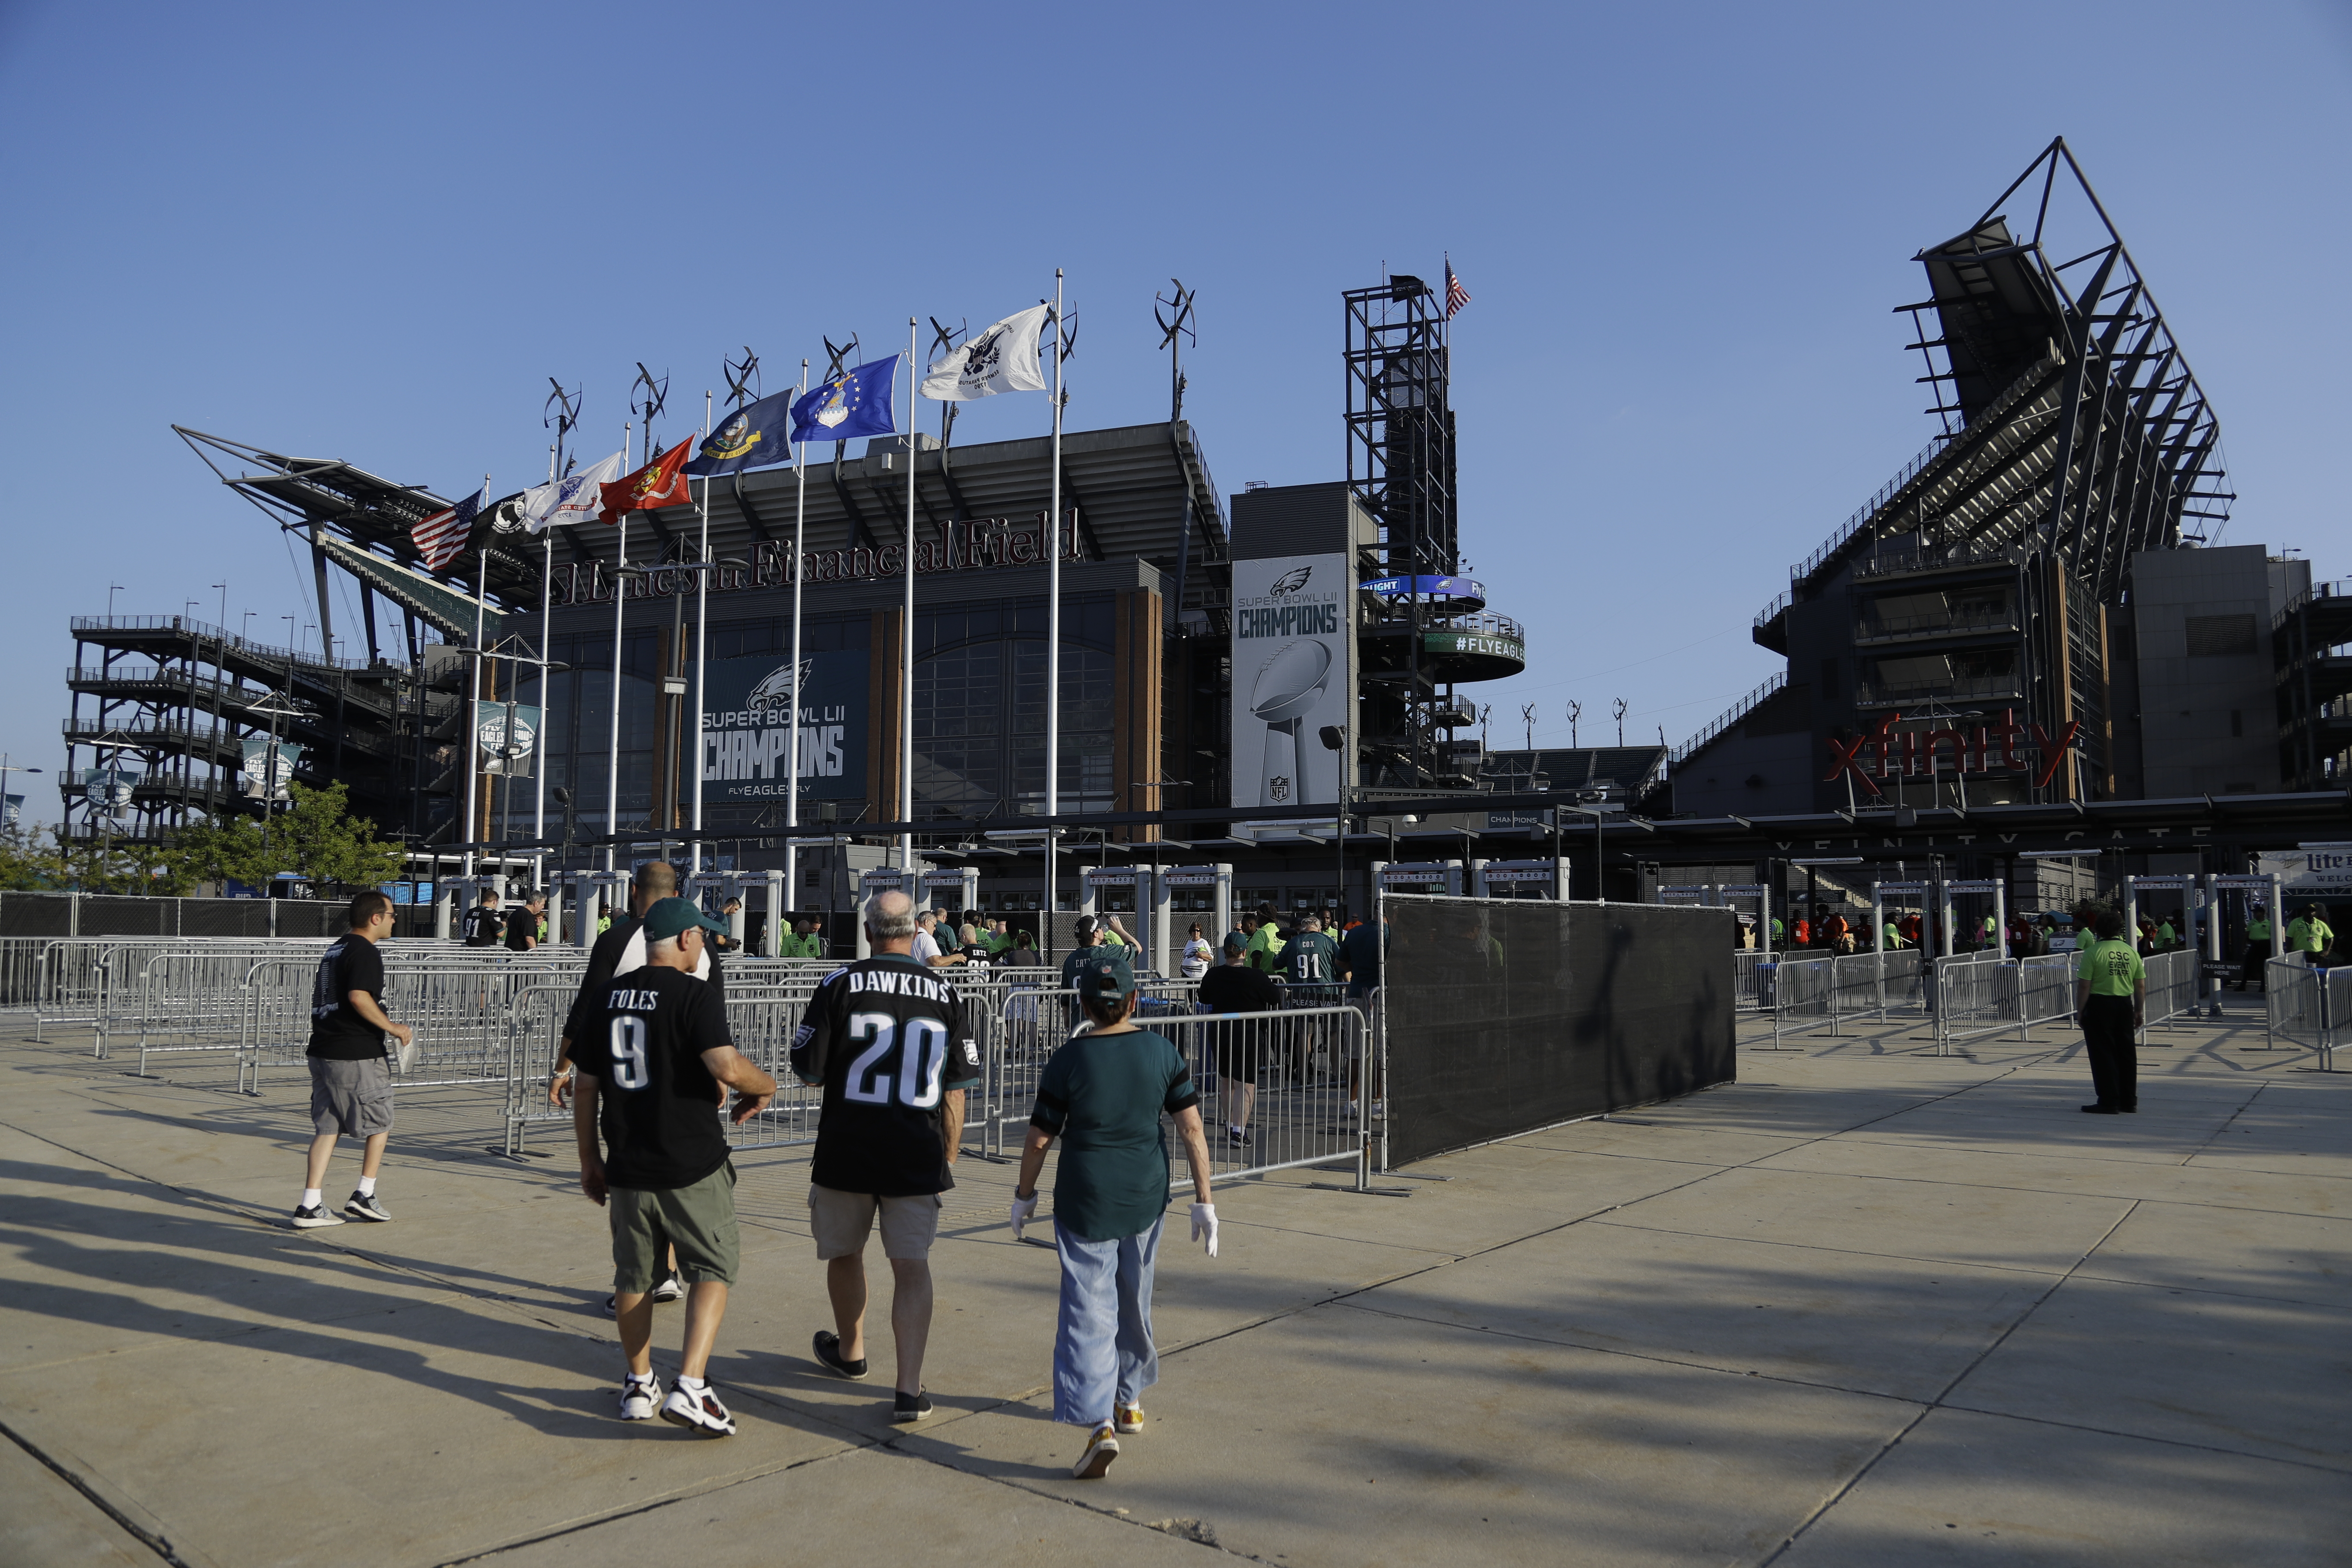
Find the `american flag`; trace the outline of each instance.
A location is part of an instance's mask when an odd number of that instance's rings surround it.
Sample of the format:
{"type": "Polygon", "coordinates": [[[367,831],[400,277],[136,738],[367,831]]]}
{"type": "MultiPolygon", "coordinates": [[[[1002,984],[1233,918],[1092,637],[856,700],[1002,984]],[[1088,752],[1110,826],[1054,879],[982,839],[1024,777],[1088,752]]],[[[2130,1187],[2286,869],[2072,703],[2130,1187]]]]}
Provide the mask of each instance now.
{"type": "Polygon", "coordinates": [[[1471,296],[1452,269],[1449,256],[1445,260],[1445,317],[1449,320],[1461,309],[1470,302],[1471,296]]]}
{"type": "Polygon", "coordinates": [[[459,501],[454,506],[420,521],[412,528],[412,540],[423,555],[427,571],[437,572],[462,552],[469,540],[472,526],[487,498],[487,481],[481,490],[459,501]]]}

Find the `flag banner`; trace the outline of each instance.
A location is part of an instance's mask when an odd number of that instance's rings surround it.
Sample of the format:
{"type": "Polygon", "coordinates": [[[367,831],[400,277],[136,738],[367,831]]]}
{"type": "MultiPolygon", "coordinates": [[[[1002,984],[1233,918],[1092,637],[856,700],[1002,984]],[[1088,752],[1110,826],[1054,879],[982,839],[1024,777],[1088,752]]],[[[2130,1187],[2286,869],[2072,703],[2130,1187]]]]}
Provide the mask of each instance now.
{"type": "Polygon", "coordinates": [[[279,802],[290,799],[289,787],[302,748],[291,742],[277,742],[273,757],[273,742],[266,736],[247,737],[243,742],[243,791],[247,798],[279,802]]]}
{"type": "Polygon", "coordinates": [[[0,807],[0,826],[15,827],[20,825],[22,809],[26,797],[20,795],[8,795],[0,798],[5,800],[5,805],[0,807]]]}
{"type": "Polygon", "coordinates": [[[423,556],[428,571],[439,572],[467,548],[477,516],[487,501],[487,480],[480,490],[447,509],[420,521],[412,529],[412,541],[423,556]]]}
{"type": "Polygon", "coordinates": [[[1449,255],[1444,260],[1445,295],[1444,305],[1444,317],[1449,320],[1471,301],[1471,297],[1452,268],[1449,255]]]}
{"type": "Polygon", "coordinates": [[[892,387],[900,355],[893,355],[856,366],[818,386],[792,405],[792,441],[844,440],[856,437],[896,434],[892,412],[892,387]]]}
{"type": "Polygon", "coordinates": [[[521,511],[525,531],[536,536],[551,528],[592,521],[597,518],[601,506],[601,488],[619,479],[624,456],[617,452],[588,468],[526,492],[521,511]]]}
{"type": "Polygon", "coordinates": [[[617,522],[625,513],[691,504],[690,488],[681,471],[691,443],[690,439],[678,444],[631,475],[601,487],[601,520],[608,523],[617,522]]]}
{"type": "Polygon", "coordinates": [[[532,774],[541,715],[539,707],[509,702],[486,702],[481,705],[477,738],[483,758],[483,773],[509,777],[529,777],[532,774]]]}
{"type": "Polygon", "coordinates": [[[115,766],[86,768],[83,773],[85,795],[93,815],[121,819],[130,815],[135,789],[143,775],[138,771],[115,766]]]}
{"type": "Polygon", "coordinates": [[[970,400],[1008,392],[1048,390],[1038,363],[1040,336],[1052,307],[1041,304],[994,323],[931,364],[919,390],[924,397],[942,401],[970,400]]]}
{"type": "Polygon", "coordinates": [[[788,434],[793,394],[786,392],[764,398],[735,410],[701,445],[698,455],[684,466],[688,474],[700,476],[725,474],[788,463],[791,459],[788,434]]]}

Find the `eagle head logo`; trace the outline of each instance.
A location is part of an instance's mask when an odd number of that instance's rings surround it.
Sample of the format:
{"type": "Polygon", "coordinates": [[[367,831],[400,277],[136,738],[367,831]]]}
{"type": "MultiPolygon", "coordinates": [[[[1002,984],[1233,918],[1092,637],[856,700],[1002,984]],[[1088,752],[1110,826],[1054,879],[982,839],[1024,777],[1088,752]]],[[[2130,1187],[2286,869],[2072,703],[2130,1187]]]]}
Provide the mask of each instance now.
{"type": "Polygon", "coordinates": [[[1275,581],[1268,589],[1268,596],[1277,601],[1286,599],[1298,593],[1309,580],[1313,569],[1312,564],[1297,568],[1275,581]]]}

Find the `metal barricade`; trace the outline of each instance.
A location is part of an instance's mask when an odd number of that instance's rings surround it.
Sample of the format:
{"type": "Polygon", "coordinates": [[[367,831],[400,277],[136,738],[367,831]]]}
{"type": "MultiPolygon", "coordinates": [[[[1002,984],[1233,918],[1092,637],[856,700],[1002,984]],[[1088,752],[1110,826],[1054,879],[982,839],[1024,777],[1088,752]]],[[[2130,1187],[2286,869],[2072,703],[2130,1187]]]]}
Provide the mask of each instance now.
{"type": "Polygon", "coordinates": [[[2332,1056],[2327,1008],[2329,983],[2338,974],[2352,973],[2347,970],[2320,971],[2311,968],[2306,953],[2297,952],[2266,961],[2264,973],[2267,1045],[2274,1047],[2282,1041],[2320,1053],[2325,1066],[2332,1056]]]}
{"type": "MultiPolygon", "coordinates": [[[[1039,1077],[1048,1058],[1086,1022],[1076,991],[1013,984],[991,988],[961,987],[973,997],[975,1025],[981,1026],[984,1076],[982,1089],[967,1100],[967,1126],[979,1139],[979,1155],[992,1161],[1010,1158],[1006,1129],[1026,1126],[1034,1107],[1039,1077]]],[[[1165,1020],[1192,1015],[1197,1006],[1194,983],[1181,980],[1139,981],[1138,1024],[1157,1030],[1165,1020]]]]}
{"type": "MultiPolygon", "coordinates": [[[[1369,1125],[1380,1120],[1369,1101],[1380,1075],[1365,1069],[1365,1056],[1374,1044],[1365,1013],[1355,1005],[1318,1005],[1265,1013],[1223,1015],[1168,1013],[1137,1021],[1172,1041],[1182,1054],[1202,1098],[1201,1110],[1214,1176],[1223,1179],[1359,1158],[1369,1125]],[[1236,1119],[1244,1122],[1243,1137],[1235,1141],[1229,1131],[1236,1119]]],[[[1168,1146],[1173,1172],[1185,1170],[1181,1144],[1171,1135],[1168,1146]]]]}
{"type": "Polygon", "coordinates": [[[1735,950],[1733,953],[1734,964],[1734,1004],[1736,1011],[1762,1011],[1771,1005],[1764,984],[1775,955],[1769,952],[1751,950],[1735,950]]]}
{"type": "Polygon", "coordinates": [[[2020,960],[2017,965],[2017,1020],[2021,1043],[2028,1039],[2030,1030],[2034,1025],[2061,1021],[2071,1024],[2074,1013],[2074,959],[2071,953],[2053,953],[2020,960]]]}
{"type": "Polygon", "coordinates": [[[2334,1071],[2332,1057],[2335,1036],[2352,1022],[2352,967],[2337,966],[2325,971],[2324,998],[2325,1004],[2324,1021],[2326,1026],[2321,1035],[2320,1070],[2334,1071]]]}
{"type": "Polygon", "coordinates": [[[0,937],[0,1011],[33,1010],[38,1006],[43,956],[55,939],[47,936],[0,937]]]}
{"type": "Polygon", "coordinates": [[[2182,1015],[2195,1016],[2198,1006],[2199,953],[2186,949],[2156,955],[2144,961],[2145,990],[2144,1020],[2139,1043],[2147,1046],[2146,1028],[2182,1015]]]}
{"type": "Polygon", "coordinates": [[[1800,1048],[1782,1045],[1782,1037],[1811,1020],[1832,1022],[1832,956],[1804,959],[1780,958],[1772,973],[1772,1045],[1757,1048],[1779,1050],[1800,1048]]]}

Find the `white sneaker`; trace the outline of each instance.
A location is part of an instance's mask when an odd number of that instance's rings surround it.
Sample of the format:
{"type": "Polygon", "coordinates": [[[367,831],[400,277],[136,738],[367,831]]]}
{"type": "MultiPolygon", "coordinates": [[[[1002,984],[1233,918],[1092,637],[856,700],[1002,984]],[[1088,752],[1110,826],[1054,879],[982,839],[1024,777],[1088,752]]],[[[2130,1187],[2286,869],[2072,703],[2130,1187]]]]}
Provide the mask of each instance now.
{"type": "Polygon", "coordinates": [[[677,1275],[670,1274],[658,1282],[651,1292],[652,1299],[657,1303],[674,1302],[683,1298],[687,1293],[686,1288],[677,1275]]]}
{"type": "Polygon", "coordinates": [[[736,1430],[735,1420],[707,1383],[700,1391],[691,1391],[680,1384],[673,1387],[658,1412],[664,1420],[701,1431],[705,1436],[733,1436],[736,1430]]]}
{"type": "Polygon", "coordinates": [[[341,1225],[346,1223],[342,1216],[327,1209],[321,1205],[299,1206],[292,1213],[291,1224],[294,1228],[316,1228],[341,1225]]]}
{"type": "Polygon", "coordinates": [[[631,1376],[625,1378],[620,1400],[620,1418],[625,1421],[646,1421],[655,1416],[662,1398],[662,1390],[657,1378],[650,1376],[642,1381],[631,1376]]]}

